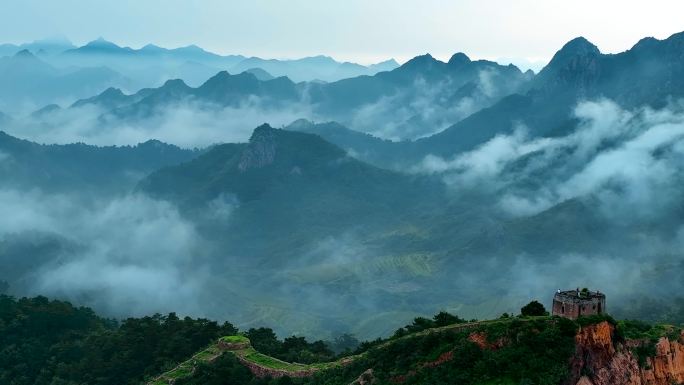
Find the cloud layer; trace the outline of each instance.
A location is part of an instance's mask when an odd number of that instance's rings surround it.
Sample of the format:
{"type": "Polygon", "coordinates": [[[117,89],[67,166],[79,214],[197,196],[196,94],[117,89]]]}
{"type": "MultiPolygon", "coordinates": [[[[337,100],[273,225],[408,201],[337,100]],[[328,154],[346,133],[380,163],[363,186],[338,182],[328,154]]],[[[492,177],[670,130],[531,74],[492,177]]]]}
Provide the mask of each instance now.
{"type": "Polygon", "coordinates": [[[194,300],[199,296],[204,280],[208,274],[202,268],[202,242],[193,224],[182,218],[176,209],[169,204],[138,195],[127,195],[108,200],[91,202],[75,195],[46,195],[37,191],[29,192],[4,189],[0,191],[0,209],[4,214],[0,220],[0,239],[27,232],[44,233],[73,245],[57,259],[26,273],[30,277],[28,291],[35,294],[47,294],[74,299],[91,305],[109,314],[148,314],[155,311],[178,311],[182,313],[201,313],[202,307],[194,300]]]}
{"type": "Polygon", "coordinates": [[[563,201],[579,197],[594,196],[600,199],[607,213],[629,211],[630,215],[651,216],[661,214],[669,205],[676,204],[673,200],[682,189],[679,182],[684,164],[684,108],[677,103],[659,111],[646,108],[627,112],[608,99],[580,103],[574,111],[580,122],[576,130],[564,136],[549,138],[531,138],[522,124],[510,135],[501,134],[474,150],[450,159],[428,156],[413,170],[417,172],[441,173],[447,183],[457,190],[476,186],[498,192],[500,208],[515,215],[533,215],[563,201]]]}
{"type": "Polygon", "coordinates": [[[250,99],[238,107],[226,107],[190,102],[177,103],[155,110],[151,115],[141,119],[120,120],[107,118],[106,111],[94,106],[88,106],[58,110],[39,117],[29,117],[18,119],[3,130],[13,135],[40,143],[59,144],[82,142],[95,145],[134,145],[151,139],[155,139],[187,148],[202,147],[217,143],[246,142],[254,128],[263,123],[268,122],[274,126],[282,126],[302,117],[311,118],[313,114],[302,105],[294,104],[277,110],[265,107],[259,99],[250,99]]]}

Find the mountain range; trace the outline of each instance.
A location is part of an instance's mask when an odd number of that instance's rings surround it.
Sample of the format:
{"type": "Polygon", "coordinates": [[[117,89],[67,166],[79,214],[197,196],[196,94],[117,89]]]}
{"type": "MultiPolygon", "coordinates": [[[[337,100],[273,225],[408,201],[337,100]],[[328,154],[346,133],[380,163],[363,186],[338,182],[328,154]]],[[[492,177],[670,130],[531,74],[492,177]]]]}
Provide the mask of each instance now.
{"type": "Polygon", "coordinates": [[[304,117],[338,121],[359,131],[372,132],[390,139],[403,139],[427,136],[464,118],[481,108],[490,106],[503,97],[522,88],[534,75],[522,72],[512,65],[504,66],[488,61],[471,61],[465,54],[455,54],[447,64],[427,55],[415,58],[396,69],[371,76],[361,76],[329,83],[309,82],[296,83],[286,77],[269,78],[249,71],[234,75],[222,70],[198,87],[192,87],[179,79],[167,81],[162,87],[141,90],[133,94],[126,94],[117,89],[109,89],[94,97],[77,101],[72,107],[97,106],[102,110],[102,120],[115,127],[122,122],[141,121],[163,115],[179,106],[219,112],[229,107],[238,116],[241,109],[258,110],[257,115],[285,114],[291,111],[303,111],[304,117]]]}
{"type": "Polygon", "coordinates": [[[6,111],[13,111],[23,108],[33,108],[57,102],[62,103],[81,97],[85,97],[111,85],[125,87],[129,82],[118,73],[106,67],[57,68],[38,58],[28,50],[24,49],[9,57],[0,57],[0,108],[6,111]]]}
{"type": "Polygon", "coordinates": [[[23,113],[28,109],[54,103],[65,105],[109,87],[121,88],[129,92],[134,92],[143,88],[158,87],[168,79],[179,78],[192,85],[198,85],[222,70],[238,73],[259,71],[262,76],[287,76],[295,81],[331,81],[363,75],[371,75],[396,68],[399,64],[392,60],[368,66],[345,62],[338,62],[328,56],[320,56],[286,60],[266,59],[236,55],[217,55],[194,45],[172,49],[168,49],[149,44],[139,49],[119,46],[100,38],[78,47],[63,39],[49,39],[17,45],[9,44],[0,45],[0,86],[6,93],[0,95],[0,107],[7,111],[23,113]],[[46,89],[36,89],[36,84],[45,85],[46,89]],[[9,95],[13,95],[20,100],[15,100],[9,95]]]}
{"type": "Polygon", "coordinates": [[[99,194],[110,194],[115,191],[129,191],[140,178],[162,167],[177,164],[191,159],[199,154],[200,150],[187,150],[152,140],[133,146],[115,146],[99,147],[86,145],[81,143],[65,145],[44,145],[16,138],[0,131],[0,174],[6,186],[12,186],[27,190],[36,189],[54,193],[69,191],[90,191],[99,194]]]}
{"type": "MultiPolygon", "coordinates": [[[[539,74],[521,73],[515,66],[502,66],[488,61],[471,61],[465,54],[455,54],[446,64],[427,55],[414,58],[395,70],[328,83],[295,83],[287,78],[258,78],[252,73],[231,74],[220,72],[195,89],[180,80],[168,81],[160,88],[143,90],[129,95],[111,88],[100,95],[76,102],[75,106],[96,105],[102,108],[104,120],[115,126],[120,121],[136,121],[158,115],[177,105],[192,104],[207,105],[206,109],[237,108],[244,107],[257,108],[264,115],[287,111],[298,111],[309,121],[333,122],[371,136],[337,128],[334,136],[329,136],[330,126],[321,135],[363,159],[382,167],[401,168],[419,161],[429,154],[446,157],[469,151],[500,134],[510,134],[522,123],[533,137],[555,137],[567,134],[578,123],[573,111],[580,100],[610,99],[627,109],[646,106],[661,108],[682,95],[681,70],[682,33],[664,40],[644,39],[627,52],[611,55],[601,54],[598,48],[583,38],[578,38],[565,45],[539,74]]],[[[315,132],[315,127],[296,124],[289,128],[315,132]]]]}
{"type": "MultiPolygon", "coordinates": [[[[233,321],[243,328],[277,324],[276,332],[312,335],[349,331],[362,338],[388,334],[406,319],[444,309],[481,319],[516,310],[532,291],[552,292],[580,281],[611,294],[611,312],[622,315],[681,322],[672,308],[680,299],[682,264],[681,248],[684,133],[682,126],[683,33],[664,40],[644,39],[623,54],[605,55],[583,37],[568,42],[538,75],[457,53],[446,63],[424,54],[390,71],[331,82],[298,82],[255,70],[234,74],[221,70],[196,88],[179,79],[130,94],[114,87],[66,107],[48,106],[30,118],[58,130],[60,114],[82,114],[89,109],[96,111],[93,127],[105,134],[134,130],[158,123],[153,117],[191,105],[196,117],[207,111],[228,111],[218,123],[228,136],[228,122],[258,104],[256,119],[266,120],[272,111],[308,111],[310,115],[277,129],[275,124],[253,124],[248,139],[190,150],[157,141],[132,146],[46,145],[15,138],[35,132],[35,126],[14,126],[0,137],[0,170],[10,192],[0,190],[7,208],[32,202],[45,211],[75,197],[68,206],[74,218],[87,218],[88,226],[14,226],[1,221],[0,262],[28,255],[22,266],[0,276],[18,296],[43,291],[92,305],[113,316],[128,316],[131,310],[177,311],[233,321]],[[142,277],[129,292],[122,278],[131,274],[142,277]],[[116,272],[102,276],[101,263],[116,272]],[[104,200],[92,211],[90,200],[104,200]]],[[[189,119],[179,126],[183,135],[196,136],[200,125],[189,119]]],[[[120,49],[100,42],[87,50],[120,49]]]]}

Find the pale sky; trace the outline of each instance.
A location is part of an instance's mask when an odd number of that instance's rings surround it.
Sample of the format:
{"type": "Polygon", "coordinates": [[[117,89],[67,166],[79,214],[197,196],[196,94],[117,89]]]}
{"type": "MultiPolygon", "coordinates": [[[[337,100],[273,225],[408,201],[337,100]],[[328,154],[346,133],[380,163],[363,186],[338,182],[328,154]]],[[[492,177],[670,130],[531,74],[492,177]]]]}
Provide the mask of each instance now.
{"type": "Polygon", "coordinates": [[[581,35],[593,42],[605,53],[625,51],[643,37],[665,38],[684,29],[684,0],[453,0],[104,0],[0,0],[0,41],[18,43],[53,36],[63,35],[79,45],[101,36],[118,44],[136,47],[149,43],[170,47],[196,44],[214,52],[273,58],[290,58],[322,54],[367,64],[392,57],[402,62],[416,55],[427,53],[446,61],[454,52],[462,51],[474,58],[546,61],[568,40],[581,35]]]}

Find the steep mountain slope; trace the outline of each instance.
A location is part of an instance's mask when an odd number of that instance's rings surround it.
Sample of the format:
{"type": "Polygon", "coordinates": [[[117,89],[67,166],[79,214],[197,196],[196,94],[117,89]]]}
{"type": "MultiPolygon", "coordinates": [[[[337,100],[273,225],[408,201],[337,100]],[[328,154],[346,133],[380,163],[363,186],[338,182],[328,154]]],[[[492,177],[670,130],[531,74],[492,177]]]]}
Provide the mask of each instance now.
{"type": "Polygon", "coordinates": [[[351,225],[373,226],[389,218],[396,220],[403,215],[393,210],[404,202],[410,202],[425,194],[438,196],[438,184],[432,184],[370,166],[347,156],[344,151],[317,136],[274,129],[266,124],[255,129],[248,145],[235,144],[218,146],[192,162],[158,171],[141,182],[140,188],[155,197],[172,200],[187,206],[201,205],[224,194],[230,194],[251,209],[244,213],[259,223],[261,234],[279,230],[289,220],[293,230],[302,226],[310,231],[316,228],[329,234],[351,225]],[[269,221],[265,224],[257,215],[268,212],[269,221]],[[428,187],[434,188],[434,192],[430,194],[428,187]]]}
{"type": "MultiPolygon", "coordinates": [[[[516,93],[504,97],[490,107],[481,109],[437,134],[411,142],[404,142],[390,145],[377,141],[366,141],[361,142],[330,136],[331,140],[358,154],[376,153],[382,156],[367,158],[377,165],[395,168],[414,164],[429,154],[445,157],[450,157],[471,150],[498,135],[511,134],[517,127],[525,126],[530,137],[554,137],[566,135],[576,129],[578,121],[574,114],[574,110],[578,103],[585,100],[610,99],[627,109],[648,106],[661,109],[670,101],[675,101],[684,96],[684,66],[681,59],[684,54],[684,33],[678,33],[662,41],[651,38],[643,39],[628,51],[613,55],[601,54],[598,48],[583,38],[577,38],[567,43],[541,72],[516,93]]],[[[402,66],[401,72],[408,72],[412,68],[418,68],[428,79],[435,71],[436,62],[428,57],[419,57],[402,66]]],[[[399,70],[378,77],[398,76],[399,70]]],[[[459,62],[459,54],[449,62],[454,65],[459,62]]],[[[360,82],[360,79],[351,79],[340,83],[360,82]]],[[[369,94],[376,92],[374,88],[370,88],[369,94]]]]}
{"type": "Polygon", "coordinates": [[[643,39],[628,51],[613,55],[602,54],[595,46],[583,38],[574,39],[563,47],[529,85],[529,90],[523,95],[515,95],[505,98],[490,108],[481,111],[432,137],[417,141],[415,145],[416,156],[432,153],[444,156],[465,151],[499,134],[512,132],[516,124],[523,124],[528,127],[532,136],[556,136],[566,134],[574,127],[576,121],[572,112],[578,101],[585,99],[608,98],[627,108],[646,106],[663,107],[668,100],[676,100],[684,95],[684,66],[681,59],[684,54],[684,33],[678,33],[662,41],[651,38],[643,39]]]}
{"type": "Polygon", "coordinates": [[[343,329],[359,324],[354,319],[378,316],[367,303],[379,301],[385,310],[402,312],[421,301],[422,294],[439,273],[436,268],[441,262],[434,249],[429,249],[422,226],[444,210],[444,188],[439,181],[413,177],[373,167],[347,156],[344,151],[314,135],[292,132],[261,126],[255,130],[248,145],[219,145],[191,162],[155,172],[140,183],[139,189],[154,198],[177,202],[185,214],[195,220],[204,238],[210,240],[217,255],[208,259],[213,271],[212,286],[239,293],[251,307],[249,311],[234,315],[241,324],[256,325],[267,320],[278,323],[286,330],[295,325],[311,331],[318,330],[329,320],[343,329]],[[337,297],[344,305],[315,300],[319,295],[337,297]],[[267,301],[248,299],[262,297],[265,292],[272,293],[267,301]],[[340,309],[358,309],[354,317],[340,309]],[[240,276],[232,274],[239,265],[240,276]]]}
{"type": "MultiPolygon", "coordinates": [[[[274,293],[267,302],[276,301],[277,305],[255,304],[260,309],[254,317],[285,325],[317,325],[321,318],[337,317],[335,322],[340,328],[350,327],[361,335],[389,332],[386,327],[374,326],[373,319],[421,309],[428,312],[446,304],[491,314],[491,307],[506,312],[490,299],[498,288],[516,284],[516,275],[501,275],[495,265],[513,266],[518,258],[544,263],[556,263],[564,254],[592,252],[599,249],[609,254],[619,253],[632,242],[638,242],[640,233],[633,228],[608,225],[591,199],[564,202],[536,215],[513,218],[497,208],[497,197],[475,190],[450,195],[440,179],[411,176],[379,169],[347,156],[344,151],[317,136],[261,126],[255,130],[249,143],[217,146],[191,162],[159,170],[140,182],[139,189],[152,197],[178,203],[186,215],[196,221],[204,237],[215,244],[220,256],[209,258],[219,286],[225,285],[249,298],[264,292],[274,293]],[[339,308],[315,299],[320,295],[335,297],[344,309],[355,309],[354,316],[340,313],[339,308]],[[466,281],[453,278],[472,274],[489,283],[487,287],[470,287],[466,281]],[[239,265],[241,274],[227,282],[219,281],[234,270],[239,265]],[[302,314],[296,309],[299,303],[306,303],[310,314],[302,314]],[[618,245],[607,241],[619,233],[624,242],[618,245]],[[286,316],[273,307],[289,309],[286,316]]],[[[251,324],[251,318],[241,314],[234,319],[251,324]]]]}

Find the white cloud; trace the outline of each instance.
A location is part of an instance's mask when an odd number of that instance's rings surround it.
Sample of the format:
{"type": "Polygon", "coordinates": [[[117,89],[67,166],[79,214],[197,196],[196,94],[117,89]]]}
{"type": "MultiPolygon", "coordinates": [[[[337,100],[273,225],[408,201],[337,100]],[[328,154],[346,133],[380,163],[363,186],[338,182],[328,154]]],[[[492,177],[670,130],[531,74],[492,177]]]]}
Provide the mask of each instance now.
{"type": "Polygon", "coordinates": [[[139,195],[127,195],[110,200],[93,202],[71,195],[47,195],[37,191],[29,192],[4,189],[0,191],[0,237],[25,232],[42,232],[56,235],[78,246],[68,251],[66,255],[28,272],[32,276],[29,290],[34,294],[54,295],[70,298],[85,298],[85,302],[108,314],[141,315],[156,311],[172,311],[201,314],[202,308],[194,299],[201,293],[203,283],[208,275],[202,266],[202,241],[193,224],[182,218],[178,211],[169,203],[155,200],[139,195]]]}
{"type": "Polygon", "coordinates": [[[247,141],[255,127],[266,122],[276,127],[290,123],[299,118],[314,118],[307,106],[299,104],[293,104],[276,109],[268,108],[258,99],[252,98],[237,107],[223,107],[190,101],[171,105],[161,108],[148,117],[134,120],[102,119],[106,112],[94,106],[88,106],[59,110],[40,118],[27,118],[19,120],[6,129],[9,134],[40,143],[49,143],[64,144],[80,142],[96,145],[134,145],[151,139],[155,139],[187,148],[202,147],[218,143],[247,141]]]}
{"type": "Polygon", "coordinates": [[[609,100],[581,102],[574,111],[580,122],[576,130],[563,137],[549,138],[530,138],[521,127],[509,135],[499,135],[474,150],[448,160],[433,156],[426,157],[414,171],[433,173],[442,173],[446,182],[455,188],[476,185],[499,193],[499,206],[515,215],[530,215],[572,198],[591,196],[598,197],[606,214],[626,213],[652,217],[662,214],[681,192],[680,182],[684,165],[684,110],[681,105],[674,104],[662,110],[644,108],[633,111],[625,111],[609,100]],[[535,181],[532,187],[523,184],[535,181]]]}

